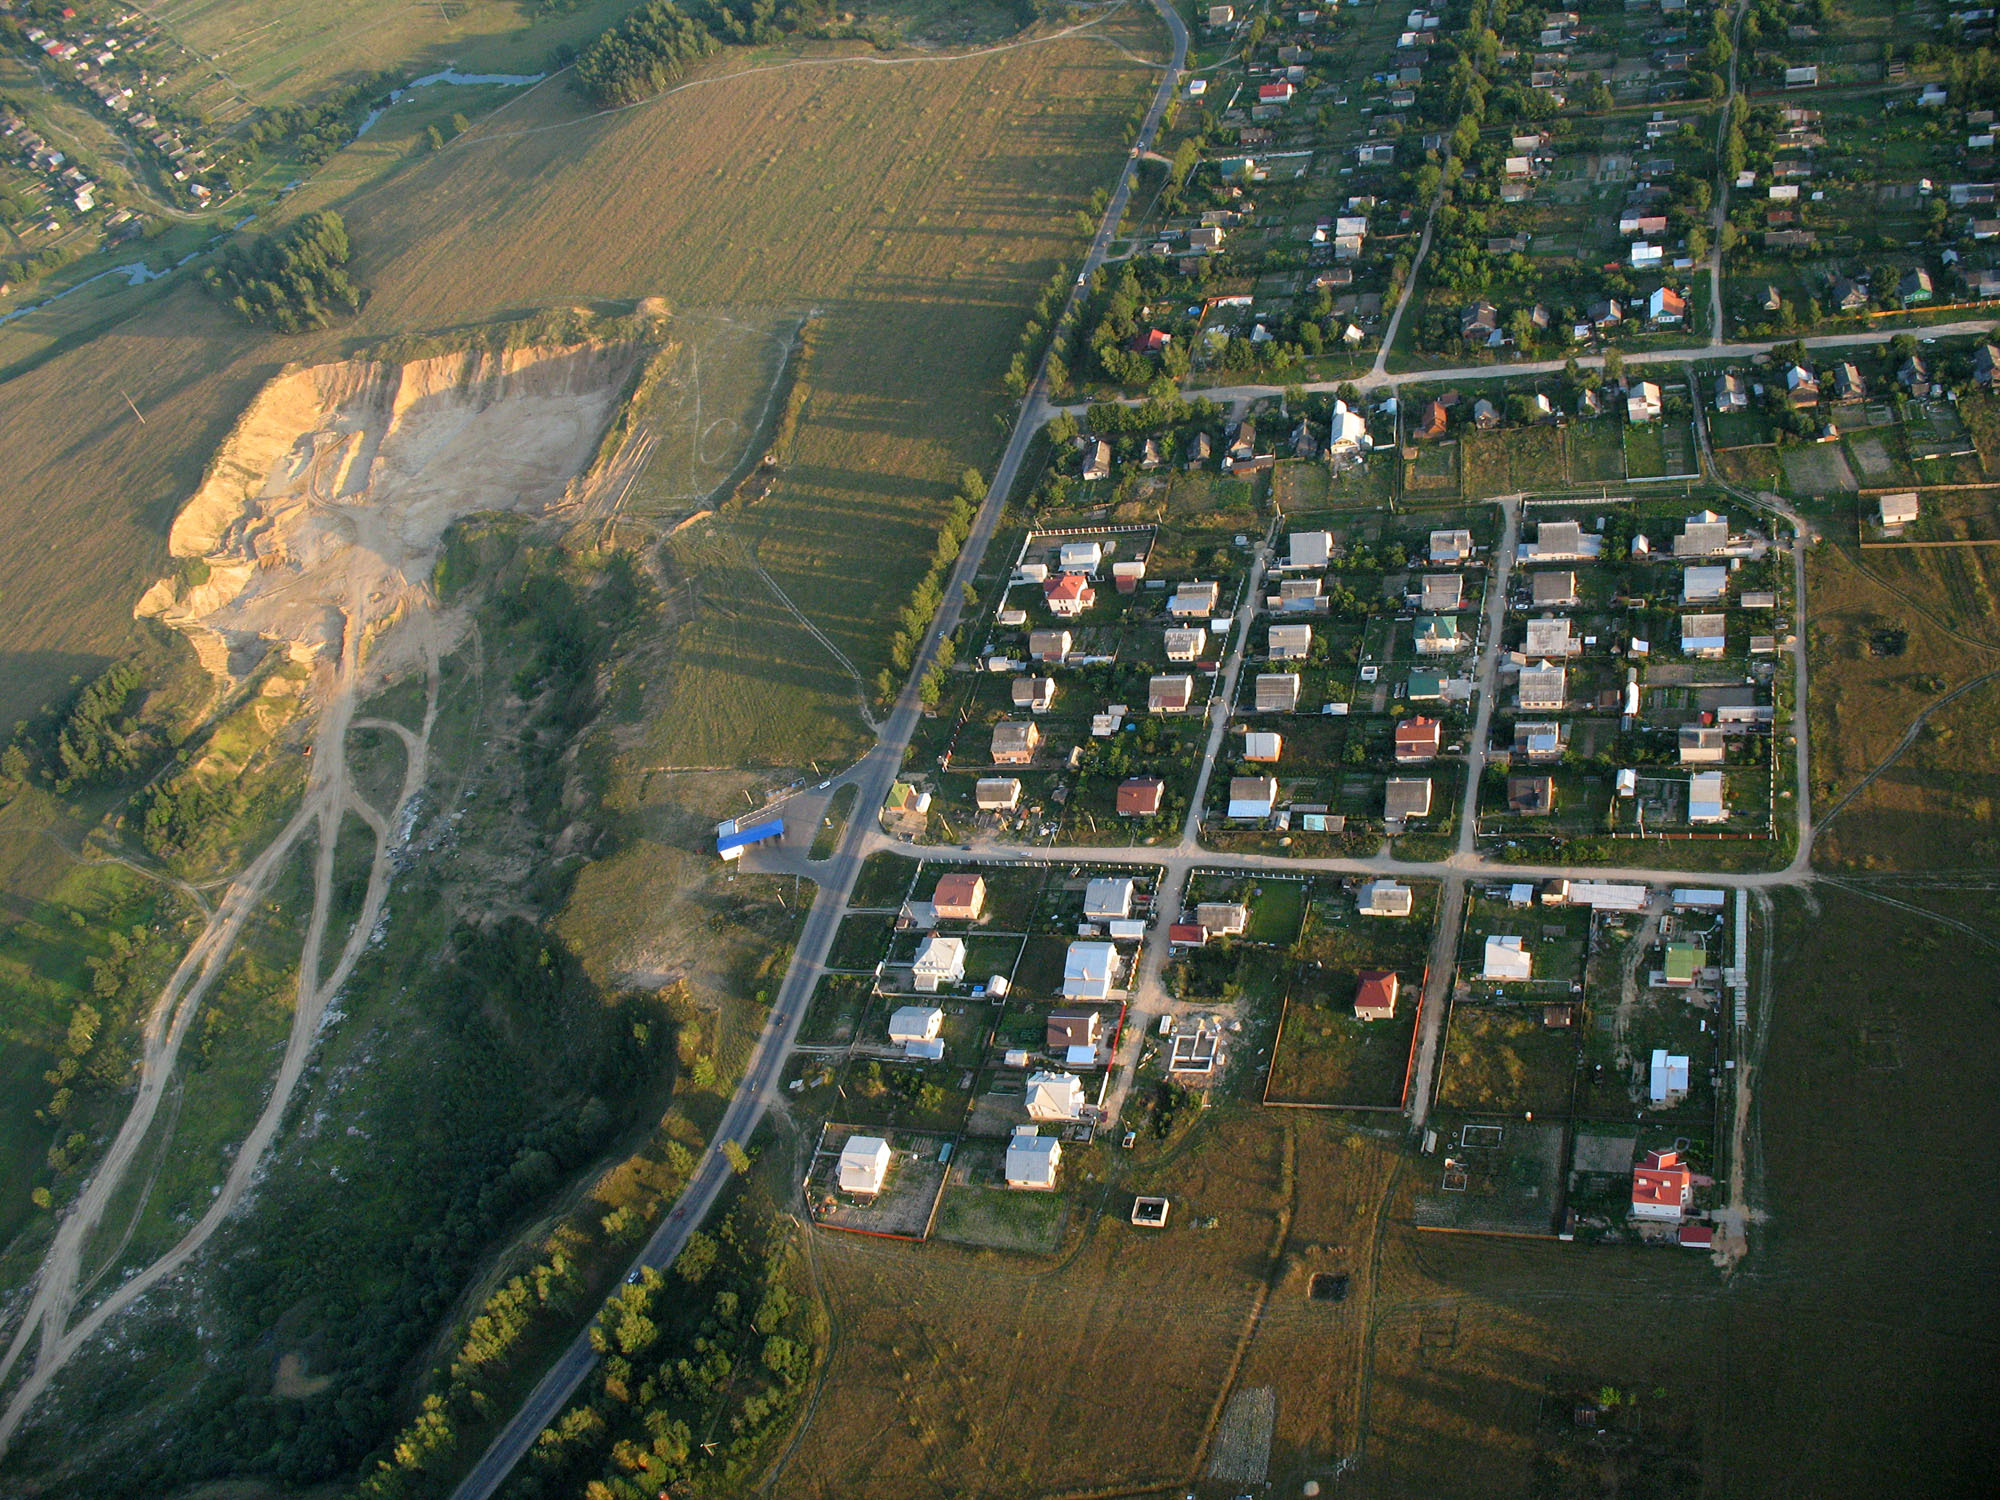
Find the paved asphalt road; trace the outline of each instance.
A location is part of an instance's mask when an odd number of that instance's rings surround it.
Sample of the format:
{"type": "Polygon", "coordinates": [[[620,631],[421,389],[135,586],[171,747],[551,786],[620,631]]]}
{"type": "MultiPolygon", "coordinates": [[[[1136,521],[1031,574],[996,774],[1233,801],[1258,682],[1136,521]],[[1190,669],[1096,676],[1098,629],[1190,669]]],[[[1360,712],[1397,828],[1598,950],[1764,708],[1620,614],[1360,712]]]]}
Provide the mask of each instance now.
{"type": "MultiPolygon", "coordinates": [[[[721,1149],[726,1142],[747,1143],[764,1114],[818,978],[862,862],[871,848],[872,814],[886,799],[922,711],[916,687],[935,656],[939,641],[958,625],[963,597],[961,584],[975,577],[1030,442],[1045,420],[1044,371],[1038,371],[945,592],[945,601],[875,748],[833,783],[857,786],[855,807],[837,852],[814,872],[821,883],[785,977],[739,1087],[714,1138],[676,1204],[635,1261],[634,1268],[667,1268],[711,1209],[731,1175],[721,1149]]],[[[454,1500],[487,1500],[585,1380],[597,1360],[586,1335],[581,1333],[549,1370],[454,1492],[454,1500]]],[[[1150,148],[1187,58],[1188,32],[1167,0],[1152,0],[1172,35],[1173,54],[1064,311],[1073,309],[1090,274],[1102,263],[1127,204],[1143,153],[1150,148]]]]}

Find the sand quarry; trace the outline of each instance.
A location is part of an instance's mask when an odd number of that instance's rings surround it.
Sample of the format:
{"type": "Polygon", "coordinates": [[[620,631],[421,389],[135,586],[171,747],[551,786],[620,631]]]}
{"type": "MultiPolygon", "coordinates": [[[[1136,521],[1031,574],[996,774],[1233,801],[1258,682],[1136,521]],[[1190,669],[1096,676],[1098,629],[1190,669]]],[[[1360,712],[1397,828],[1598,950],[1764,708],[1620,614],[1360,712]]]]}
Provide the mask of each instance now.
{"type": "Polygon", "coordinates": [[[402,364],[351,361],[287,370],[259,391],[217,454],[204,481],[178,515],[169,536],[172,557],[205,561],[209,576],[195,587],[163,578],[135,609],[188,632],[210,671],[231,676],[231,662],[279,643],[301,657],[337,658],[348,629],[372,630],[430,602],[430,581],[443,536],[455,520],[479,511],[547,512],[586,505],[579,481],[640,357],[637,345],[589,345],[457,353],[402,364]]]}

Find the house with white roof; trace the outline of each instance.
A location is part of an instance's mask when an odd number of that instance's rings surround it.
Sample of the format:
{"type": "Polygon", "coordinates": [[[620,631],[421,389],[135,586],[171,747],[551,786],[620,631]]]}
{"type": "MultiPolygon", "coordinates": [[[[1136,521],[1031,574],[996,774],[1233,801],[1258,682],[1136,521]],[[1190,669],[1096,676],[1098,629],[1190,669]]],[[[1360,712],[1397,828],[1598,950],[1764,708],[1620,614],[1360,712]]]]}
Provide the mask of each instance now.
{"type": "Polygon", "coordinates": [[[1684,570],[1683,603],[1700,603],[1720,601],[1727,596],[1729,569],[1723,566],[1692,566],[1684,570]]]}
{"type": "Polygon", "coordinates": [[[963,980],[966,955],[964,942],[962,938],[933,935],[925,939],[916,956],[913,966],[913,985],[918,992],[931,993],[946,985],[956,985],[963,980]]]}
{"type": "Polygon", "coordinates": [[[1084,914],[1087,920],[1098,921],[1129,916],[1134,894],[1134,880],[1126,877],[1101,877],[1088,880],[1084,902],[1084,914]]]}
{"type": "Polygon", "coordinates": [[[1070,944],[1066,955],[1062,994],[1064,999],[1100,1001],[1110,998],[1119,966],[1118,953],[1113,943],[1104,941],[1077,941],[1070,944]]]}
{"type": "Polygon", "coordinates": [[[1330,532],[1320,531],[1290,533],[1289,538],[1289,555],[1285,567],[1298,570],[1327,567],[1331,557],[1332,539],[1330,532]]]}
{"type": "Polygon", "coordinates": [[[1451,530],[1433,530],[1429,537],[1429,560],[1435,564],[1456,564],[1465,562],[1470,558],[1473,550],[1473,540],[1469,530],[1455,529],[1451,530]]]}
{"type": "Polygon", "coordinates": [[[862,1196],[872,1196],[879,1193],[885,1182],[892,1157],[891,1149],[887,1141],[879,1137],[853,1136],[843,1146],[837,1163],[838,1184],[841,1191],[862,1196]]]}
{"type": "Polygon", "coordinates": [[[1357,893],[1357,910],[1360,915],[1384,917],[1409,917],[1413,910],[1413,889],[1390,879],[1379,879],[1364,884],[1357,893]]]}
{"type": "Polygon", "coordinates": [[[1482,978],[1489,981],[1520,981],[1532,978],[1531,954],[1525,949],[1521,936],[1495,934],[1487,937],[1484,944],[1482,978]]]}
{"type": "Polygon", "coordinates": [[[1082,1084],[1075,1075],[1061,1072],[1040,1071],[1027,1078],[1025,1102],[1029,1118],[1041,1121],[1071,1120],[1076,1119],[1086,1102],[1082,1084]]]}
{"type": "Polygon", "coordinates": [[[1680,1102],[1689,1093],[1690,1075],[1690,1060],[1687,1056],[1670,1054],[1663,1048],[1653,1050],[1650,1061],[1649,1076],[1649,1102],[1656,1107],[1666,1107],[1680,1102]]]}
{"type": "Polygon", "coordinates": [[[1009,1139],[1005,1154],[1003,1171],[1007,1186],[1016,1189],[1049,1191],[1055,1188],[1061,1156],[1061,1146],[1058,1138],[1041,1136],[1031,1125],[1018,1128],[1009,1139]]]}
{"type": "Polygon", "coordinates": [[[1719,823],[1727,818],[1724,773],[1719,771],[1705,771],[1692,774],[1689,785],[1689,821],[1693,823],[1719,823]]]}
{"type": "Polygon", "coordinates": [[[933,1006],[903,1006],[894,1011],[889,1019],[888,1036],[891,1043],[902,1044],[934,1040],[940,1035],[943,1019],[943,1010],[933,1006]]]}

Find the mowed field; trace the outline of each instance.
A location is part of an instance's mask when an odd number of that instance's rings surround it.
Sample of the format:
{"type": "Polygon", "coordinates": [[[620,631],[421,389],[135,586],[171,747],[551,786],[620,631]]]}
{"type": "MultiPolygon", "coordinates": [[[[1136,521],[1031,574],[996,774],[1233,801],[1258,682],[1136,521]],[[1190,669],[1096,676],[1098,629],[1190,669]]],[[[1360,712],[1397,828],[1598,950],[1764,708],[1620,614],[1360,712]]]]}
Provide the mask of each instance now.
{"type": "MultiPolygon", "coordinates": [[[[1158,50],[1157,26],[1126,9],[1083,31],[956,60],[926,55],[897,63],[831,59],[716,77],[615,115],[585,116],[559,79],[516,100],[459,142],[335,203],[347,216],[371,299],[355,322],[328,334],[281,340],[250,333],[192,288],[171,291],[110,333],[0,386],[16,480],[0,498],[17,545],[0,562],[0,611],[11,643],[0,665],[0,715],[11,717],[124,640],[131,602],[163,565],[166,524],[251,392],[281,361],[327,357],[370,337],[474,324],[554,305],[665,296],[678,307],[820,313],[822,330],[794,464],[774,495],[717,525],[724,559],[745,549],[869,677],[885,660],[886,623],[909,595],[954,480],[967,465],[988,469],[998,450],[999,381],[1031,300],[1075,240],[1073,212],[1116,173],[1124,125],[1155,76],[1109,43],[1158,50]]],[[[732,577],[723,614],[694,617],[673,670],[680,712],[663,726],[660,763],[794,762],[853,731],[853,679],[803,632],[763,630],[787,619],[775,597],[752,601],[732,577]]],[[[301,209],[327,204],[308,188],[295,199],[301,209]]]]}
{"type": "MultiPolygon", "coordinates": [[[[1761,1055],[1749,1204],[1758,1218],[1751,1255],[1728,1280],[1698,1253],[1422,1232],[1408,1223],[1411,1194],[1438,1166],[1318,1115],[1223,1104],[1163,1160],[1069,1189],[1087,1224],[1047,1260],[819,1234],[814,1253],[837,1333],[827,1382],[776,1487],[800,1495],[1236,1495],[1256,1483],[1211,1472],[1238,1408],[1267,1399],[1275,1409],[1267,1467],[1274,1492],[1380,1497],[1769,1496],[1987,1495],[1998,1477],[1982,1396],[1996,1351],[1996,1261],[1977,1160],[1996,1125],[1996,982],[1990,954],[1962,934],[1829,887],[1813,903],[1787,892],[1776,909],[1772,960],[1778,978],[1761,1055]],[[1165,1233],[1137,1232],[1125,1222],[1133,1191],[1167,1193],[1175,1204],[1165,1233]],[[1604,1445],[1576,1431],[1574,1410],[1611,1387],[1622,1401],[1604,1445]],[[1338,1303],[1306,1295],[1319,1272],[1349,1277],[1338,1303]],[[1915,968],[1936,982],[1915,989],[1900,980],[1915,968]]],[[[2000,945],[1990,895],[1946,904],[2000,945]]]]}
{"type": "Polygon", "coordinates": [[[2000,637],[1990,612],[1952,586],[1974,554],[1945,551],[1859,553],[1824,542],[1813,554],[1809,583],[1812,666],[1811,738],[1816,818],[1840,809],[1815,840],[1815,858],[1823,867],[1990,868],[2000,861],[2000,737],[1993,718],[2000,688],[2000,637]]]}

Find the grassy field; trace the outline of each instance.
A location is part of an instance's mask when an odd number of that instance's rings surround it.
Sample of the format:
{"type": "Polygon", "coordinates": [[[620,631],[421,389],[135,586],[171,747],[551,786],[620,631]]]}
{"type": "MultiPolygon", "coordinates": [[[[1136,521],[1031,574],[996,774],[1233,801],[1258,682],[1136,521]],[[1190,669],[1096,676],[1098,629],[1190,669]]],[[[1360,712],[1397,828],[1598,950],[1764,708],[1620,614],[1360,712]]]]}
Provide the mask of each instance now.
{"type": "Polygon", "coordinates": [[[1823,544],[1814,554],[1810,578],[1811,726],[1816,817],[1822,817],[1870,771],[1888,759],[1914,721],[1927,716],[1910,745],[1846,805],[1815,841],[1815,859],[1826,866],[1989,867],[2000,852],[1996,845],[1995,774],[2000,771],[2000,745],[1992,731],[1993,688],[1978,688],[1940,708],[1944,695],[2000,668],[2000,641],[1967,571],[1979,567],[1975,555],[1940,551],[1902,554],[1861,553],[1823,544]]]}

